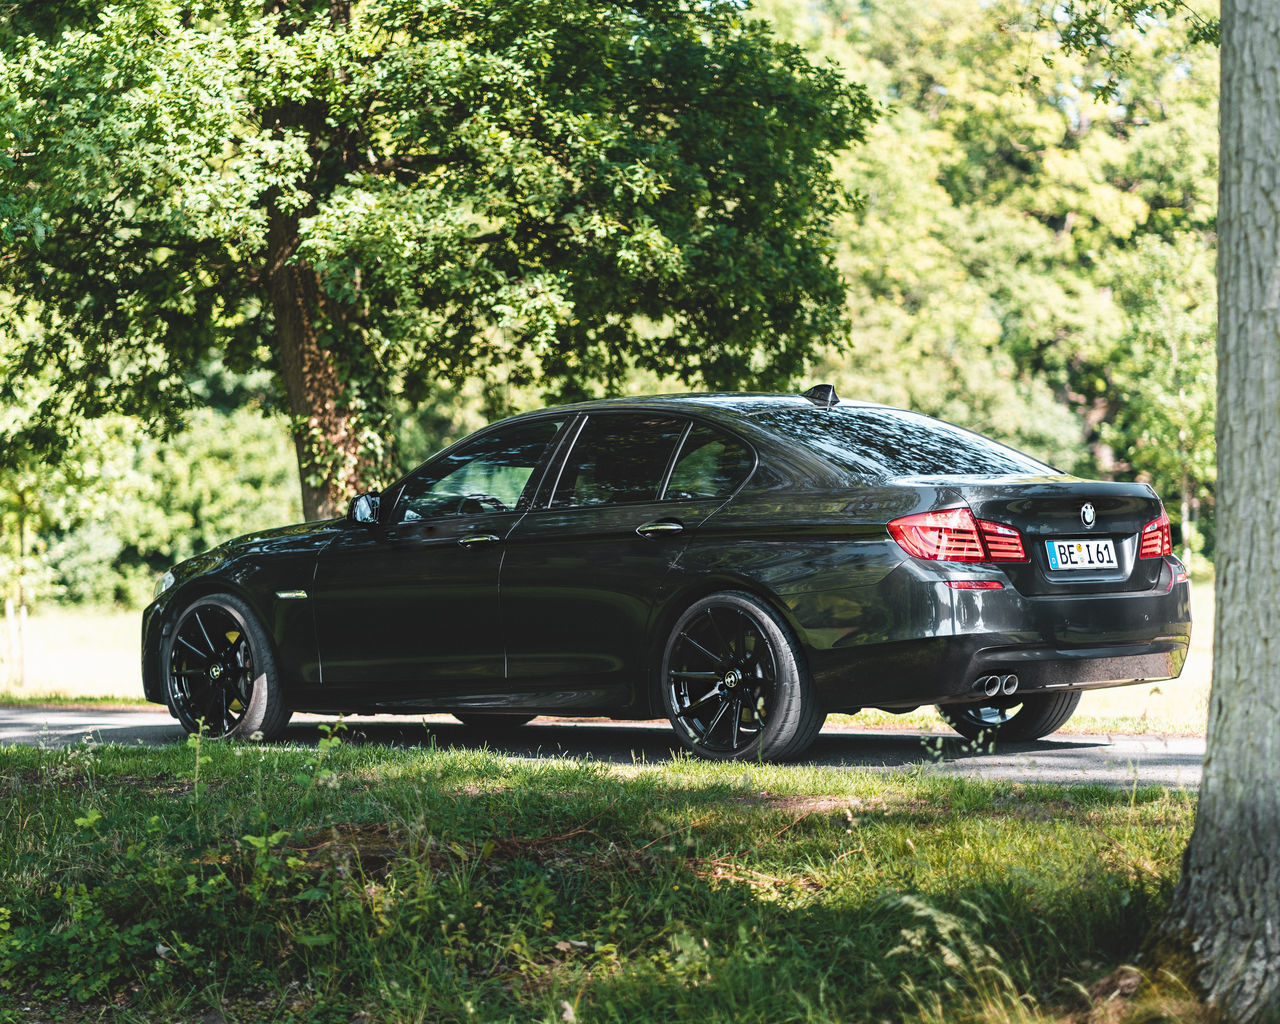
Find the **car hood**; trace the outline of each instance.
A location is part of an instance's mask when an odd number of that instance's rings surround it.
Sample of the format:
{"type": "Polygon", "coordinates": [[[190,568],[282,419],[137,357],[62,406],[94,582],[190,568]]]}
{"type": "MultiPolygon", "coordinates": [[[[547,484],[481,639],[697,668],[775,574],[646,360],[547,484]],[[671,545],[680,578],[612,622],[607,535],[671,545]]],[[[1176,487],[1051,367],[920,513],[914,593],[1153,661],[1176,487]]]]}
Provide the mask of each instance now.
{"type": "Polygon", "coordinates": [[[328,520],[296,524],[250,533],[231,539],[211,550],[210,554],[220,554],[224,557],[232,557],[247,554],[261,554],[282,551],[294,552],[310,548],[318,550],[329,543],[343,519],[328,520]]]}
{"type": "Polygon", "coordinates": [[[330,520],[297,524],[250,533],[236,537],[176,565],[171,570],[176,582],[181,583],[192,577],[211,572],[220,566],[242,558],[317,552],[329,543],[343,520],[330,520]]]}

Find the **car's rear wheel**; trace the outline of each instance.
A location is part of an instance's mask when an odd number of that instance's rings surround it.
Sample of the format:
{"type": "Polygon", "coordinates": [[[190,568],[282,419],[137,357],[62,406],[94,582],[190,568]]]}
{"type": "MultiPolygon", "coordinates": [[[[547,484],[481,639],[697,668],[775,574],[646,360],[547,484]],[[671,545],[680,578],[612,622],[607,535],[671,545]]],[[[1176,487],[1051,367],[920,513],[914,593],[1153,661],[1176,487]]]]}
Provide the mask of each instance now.
{"type": "Polygon", "coordinates": [[[456,712],[452,715],[461,723],[471,728],[498,731],[517,728],[533,720],[537,716],[530,714],[463,712],[456,712]]]}
{"type": "Polygon", "coordinates": [[[291,716],[284,699],[270,640],[247,604],[232,594],[214,594],[199,597],[181,609],[161,649],[161,666],[168,702],[183,728],[190,734],[202,730],[212,737],[250,738],[258,734],[266,740],[280,735],[291,716]]]}
{"type": "Polygon", "coordinates": [[[1005,705],[964,704],[938,706],[939,713],[960,734],[971,739],[988,739],[1005,742],[1027,742],[1041,738],[1061,728],[1072,716],[1080,700],[1080,691],[1042,694],[1030,694],[1005,705]]]}
{"type": "Polygon", "coordinates": [[[812,743],[825,720],[789,629],[765,603],[746,592],[727,591],[698,600],[678,620],[668,636],[659,673],[665,710],[681,743],[700,757],[718,760],[779,760],[798,755],[812,743]]]}

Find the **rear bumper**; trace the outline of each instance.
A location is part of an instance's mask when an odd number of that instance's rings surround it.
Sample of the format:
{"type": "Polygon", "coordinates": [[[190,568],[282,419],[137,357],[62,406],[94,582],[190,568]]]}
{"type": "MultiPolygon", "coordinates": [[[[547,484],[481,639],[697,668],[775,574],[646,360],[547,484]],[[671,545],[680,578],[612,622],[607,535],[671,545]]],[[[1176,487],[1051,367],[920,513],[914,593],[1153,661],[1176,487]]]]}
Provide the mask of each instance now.
{"type": "Polygon", "coordinates": [[[956,591],[935,579],[915,577],[910,586],[930,590],[935,612],[932,635],[861,645],[851,636],[831,647],[806,651],[820,700],[829,711],[851,711],[865,707],[910,708],[926,704],[965,703],[984,699],[975,682],[989,675],[1017,675],[1017,693],[1099,688],[1178,677],[1187,656],[1191,630],[1190,584],[1174,582],[1182,565],[1169,559],[1157,587],[1143,592],[1025,598],[1009,587],[996,591],[956,591]]]}
{"type": "Polygon", "coordinates": [[[924,640],[887,646],[891,649],[866,650],[856,657],[821,653],[815,658],[814,675],[820,698],[826,710],[854,712],[866,707],[909,709],[928,704],[970,703],[984,701],[984,693],[974,685],[986,676],[1017,676],[1017,693],[1083,690],[1174,678],[1180,674],[1187,655],[1188,638],[1170,638],[1149,643],[1066,649],[1052,646],[1003,643],[1000,636],[982,636],[924,640]]]}

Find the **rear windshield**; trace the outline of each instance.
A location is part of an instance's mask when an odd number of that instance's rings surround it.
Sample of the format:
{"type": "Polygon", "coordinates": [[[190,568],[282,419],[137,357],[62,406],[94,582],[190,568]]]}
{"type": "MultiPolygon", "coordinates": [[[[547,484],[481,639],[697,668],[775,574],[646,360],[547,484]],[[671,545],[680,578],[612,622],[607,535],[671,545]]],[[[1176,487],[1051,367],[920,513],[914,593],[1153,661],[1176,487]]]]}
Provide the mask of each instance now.
{"type": "Polygon", "coordinates": [[[764,409],[752,416],[755,422],[808,448],[838,467],[858,475],[886,478],[934,475],[990,475],[1055,474],[1059,471],[1002,444],[930,417],[901,410],[840,405],[827,410],[788,405],[764,409]]]}

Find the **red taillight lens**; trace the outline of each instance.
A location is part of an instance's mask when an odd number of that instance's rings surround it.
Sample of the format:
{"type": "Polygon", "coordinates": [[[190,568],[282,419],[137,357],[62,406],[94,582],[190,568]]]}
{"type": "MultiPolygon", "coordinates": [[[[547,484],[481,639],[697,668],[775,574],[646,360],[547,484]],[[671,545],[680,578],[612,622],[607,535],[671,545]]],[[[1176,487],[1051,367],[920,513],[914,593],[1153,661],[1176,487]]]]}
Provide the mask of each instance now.
{"type": "Polygon", "coordinates": [[[985,554],[974,517],[969,509],[951,509],[941,511],[921,513],[899,518],[888,523],[888,530],[896,542],[911,555],[922,559],[967,562],[985,561],[985,554]]]}
{"type": "Polygon", "coordinates": [[[998,581],[990,580],[948,580],[945,585],[950,588],[960,590],[973,590],[982,591],[1003,589],[1003,584],[998,581]]]}
{"type": "Polygon", "coordinates": [[[888,523],[889,534],[909,554],[922,559],[961,562],[1026,561],[1021,538],[1017,530],[1003,525],[977,520],[967,507],[915,514],[899,518],[888,523]]]}
{"type": "Polygon", "coordinates": [[[1151,558],[1172,555],[1171,530],[1170,522],[1166,513],[1162,511],[1161,516],[1147,524],[1142,528],[1139,552],[1139,558],[1151,558]]]}
{"type": "Polygon", "coordinates": [[[991,561],[1023,562],[1027,560],[1020,534],[1016,529],[1003,525],[980,520],[978,521],[991,561]]]}

